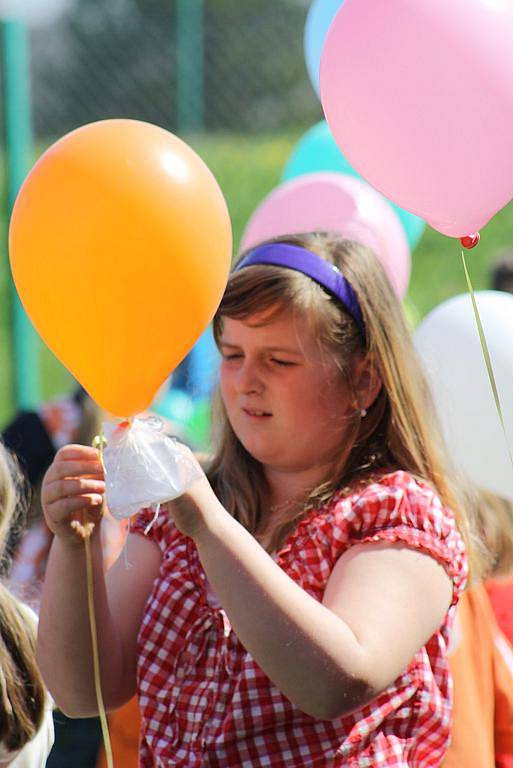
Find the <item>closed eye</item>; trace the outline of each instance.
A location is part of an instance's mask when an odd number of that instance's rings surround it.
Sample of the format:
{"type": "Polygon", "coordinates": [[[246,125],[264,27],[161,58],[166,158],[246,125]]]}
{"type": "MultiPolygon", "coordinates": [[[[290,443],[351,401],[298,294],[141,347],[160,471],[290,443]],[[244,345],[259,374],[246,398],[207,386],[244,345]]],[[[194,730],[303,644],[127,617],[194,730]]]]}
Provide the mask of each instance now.
{"type": "Polygon", "coordinates": [[[239,353],[232,353],[230,354],[224,354],[222,355],[223,359],[228,361],[233,360],[242,359],[243,355],[239,353]]]}
{"type": "Polygon", "coordinates": [[[275,358],[271,358],[271,362],[281,366],[294,366],[298,364],[296,363],[291,361],[287,361],[275,358]]]}

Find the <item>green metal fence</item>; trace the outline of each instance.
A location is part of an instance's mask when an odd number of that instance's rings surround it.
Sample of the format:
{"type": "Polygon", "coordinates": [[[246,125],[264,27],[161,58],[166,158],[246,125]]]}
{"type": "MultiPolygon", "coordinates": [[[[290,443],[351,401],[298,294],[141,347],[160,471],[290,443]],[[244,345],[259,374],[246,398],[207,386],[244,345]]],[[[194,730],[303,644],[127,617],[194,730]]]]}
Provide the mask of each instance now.
{"type": "Polygon", "coordinates": [[[271,131],[293,124],[312,122],[319,113],[319,105],[306,76],[302,42],[308,0],[76,0],[63,15],[51,25],[34,28],[31,33],[34,119],[36,136],[42,138],[56,136],[78,125],[103,117],[122,116],[151,120],[175,131],[199,130],[271,131]]]}
{"type": "MultiPolygon", "coordinates": [[[[9,325],[8,340],[0,327],[0,414],[5,411],[8,387],[10,407],[32,407],[42,395],[40,347],[13,291],[4,289],[8,274],[6,236],[8,214],[20,185],[36,155],[55,139],[82,124],[111,117],[126,117],[151,121],[185,137],[225,181],[237,237],[244,217],[278,178],[267,170],[281,165],[274,155],[250,166],[248,158],[255,152],[244,152],[244,140],[253,145],[267,134],[296,135],[321,117],[320,105],[310,86],[304,65],[302,37],[309,0],[58,0],[59,11],[46,21],[42,12],[25,24],[19,19],[3,24],[1,65],[3,89],[0,111],[4,128],[3,147],[7,173],[7,198],[1,222],[4,231],[0,265],[0,325],[9,325]]],[[[10,8],[30,7],[30,3],[11,2],[10,8]]],[[[286,152],[284,145],[270,151],[286,152]]]]}

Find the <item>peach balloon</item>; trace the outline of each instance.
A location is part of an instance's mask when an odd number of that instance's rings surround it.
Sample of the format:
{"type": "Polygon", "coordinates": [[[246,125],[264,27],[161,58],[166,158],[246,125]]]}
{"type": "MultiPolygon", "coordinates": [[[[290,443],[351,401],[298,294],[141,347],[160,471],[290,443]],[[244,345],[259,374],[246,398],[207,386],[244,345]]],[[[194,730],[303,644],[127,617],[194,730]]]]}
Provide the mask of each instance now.
{"type": "Polygon", "coordinates": [[[147,408],[166,377],[182,360],[209,323],[221,299],[230,267],[232,243],[228,210],[216,180],[199,156],[177,137],[157,126],[133,120],[108,120],[87,125],[63,137],[43,154],[24,182],[17,199],[10,224],[10,255],[13,278],[25,309],[44,341],[102,408],[115,415],[128,417],[147,408]]]}

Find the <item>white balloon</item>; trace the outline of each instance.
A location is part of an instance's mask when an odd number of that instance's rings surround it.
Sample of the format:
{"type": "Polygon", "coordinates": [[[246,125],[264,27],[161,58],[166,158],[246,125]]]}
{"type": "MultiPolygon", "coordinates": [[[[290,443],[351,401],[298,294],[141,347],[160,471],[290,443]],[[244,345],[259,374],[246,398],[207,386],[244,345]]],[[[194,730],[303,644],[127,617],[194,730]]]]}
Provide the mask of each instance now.
{"type": "Polygon", "coordinates": [[[508,451],[508,444],[513,447],[513,295],[494,291],[476,292],[476,299],[490,354],[506,429],[507,442],[502,429],[486,367],[470,296],[466,294],[452,298],[440,305],[423,320],[415,334],[415,343],[426,369],[448,446],[456,465],[479,487],[498,494],[513,501],[513,468],[508,451]]]}

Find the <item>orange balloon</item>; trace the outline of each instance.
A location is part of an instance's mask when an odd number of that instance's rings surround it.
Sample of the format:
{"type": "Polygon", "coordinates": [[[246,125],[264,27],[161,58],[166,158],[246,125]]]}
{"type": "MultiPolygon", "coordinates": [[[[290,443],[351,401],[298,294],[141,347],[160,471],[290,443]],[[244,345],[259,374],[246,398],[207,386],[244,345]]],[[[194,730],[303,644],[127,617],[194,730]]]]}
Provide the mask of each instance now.
{"type": "Polygon", "coordinates": [[[230,267],[232,242],[229,214],[221,190],[209,169],[192,149],[169,132],[150,124],[131,120],[107,120],[84,126],[63,137],[42,155],[24,182],[15,204],[10,225],[10,260],[15,284],[28,316],[48,346],[101,407],[112,414],[128,417],[146,409],[164,380],[181,361],[210,322],[221,300],[230,267]]]}

